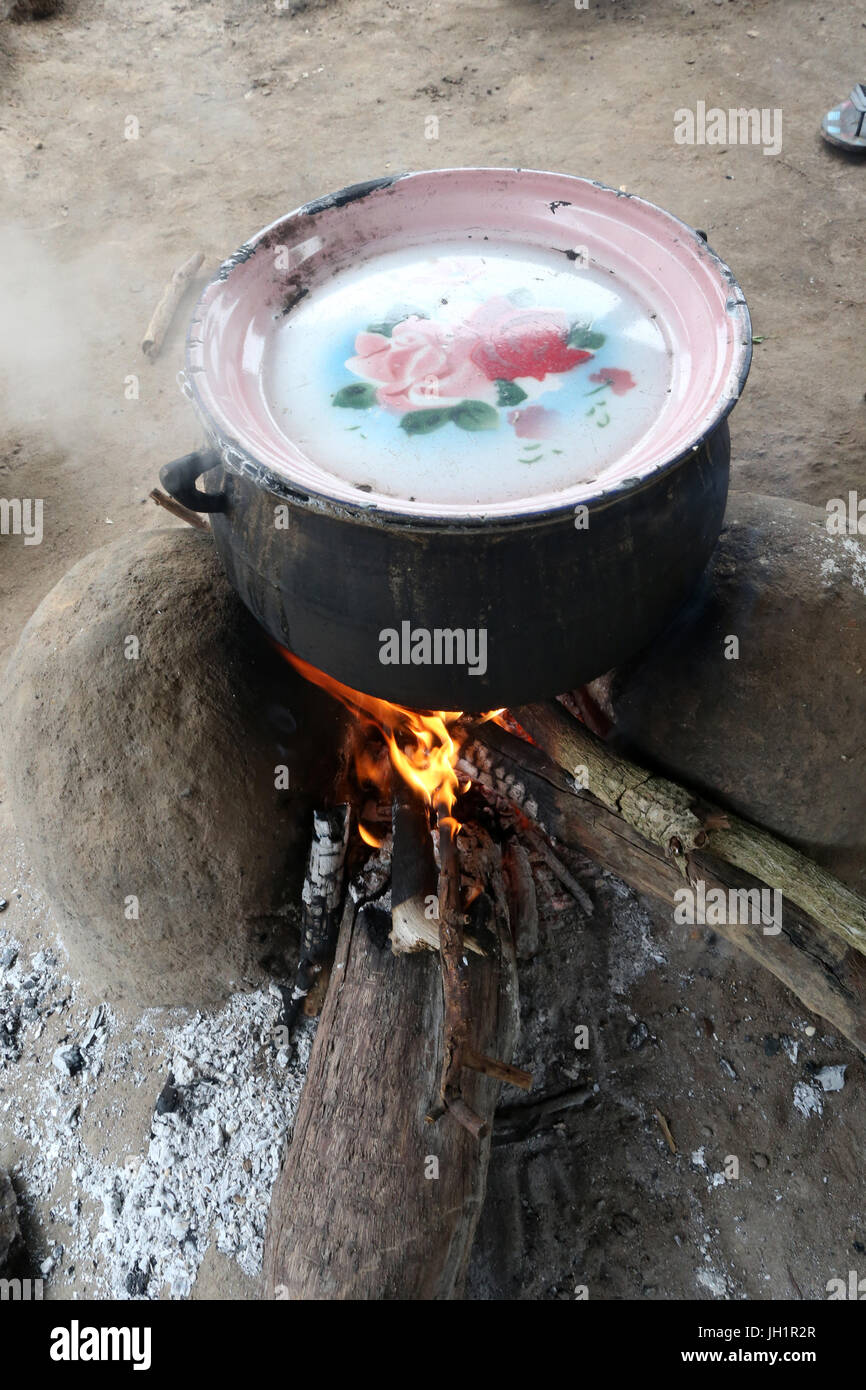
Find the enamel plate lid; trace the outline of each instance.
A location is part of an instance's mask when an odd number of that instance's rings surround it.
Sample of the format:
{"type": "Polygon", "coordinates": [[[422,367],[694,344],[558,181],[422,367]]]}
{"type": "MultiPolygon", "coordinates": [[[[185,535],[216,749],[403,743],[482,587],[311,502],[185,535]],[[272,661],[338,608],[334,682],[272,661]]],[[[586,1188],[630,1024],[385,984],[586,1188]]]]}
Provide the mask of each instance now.
{"type": "Polygon", "coordinates": [[[745,300],[730,271],[691,228],[648,202],[569,175],[519,170],[458,169],[415,174],[353,187],[307,205],[264,229],[223,265],[198,305],[188,338],[187,378],[203,423],[229,466],[274,474],[281,486],[303,498],[408,519],[520,518],[571,507],[643,481],[694,450],[734,406],[749,370],[751,331],[745,300]]]}

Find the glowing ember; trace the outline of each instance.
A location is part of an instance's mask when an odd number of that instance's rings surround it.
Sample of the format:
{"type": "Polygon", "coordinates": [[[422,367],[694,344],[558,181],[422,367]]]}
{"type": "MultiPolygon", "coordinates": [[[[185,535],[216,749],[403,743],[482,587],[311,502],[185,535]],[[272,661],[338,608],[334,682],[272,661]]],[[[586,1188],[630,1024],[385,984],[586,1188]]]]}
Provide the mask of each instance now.
{"type": "MultiPolygon", "coordinates": [[[[461,746],[454,736],[463,711],[419,711],[370,696],[344,685],[281,647],[282,654],[302,676],[338,699],[351,710],[362,725],[377,729],[385,740],[393,769],[419,793],[436,814],[440,825],[446,825],[455,836],[461,827],[451,814],[458,792],[468,788],[468,782],[462,788],[455,769],[461,746]]],[[[384,794],[389,794],[387,770],[367,742],[355,748],[355,768],[359,781],[371,783],[384,794]]],[[[381,841],[371,831],[359,826],[364,842],[377,848],[381,841]]],[[[504,711],[496,711],[481,717],[487,719],[504,711]]]]}

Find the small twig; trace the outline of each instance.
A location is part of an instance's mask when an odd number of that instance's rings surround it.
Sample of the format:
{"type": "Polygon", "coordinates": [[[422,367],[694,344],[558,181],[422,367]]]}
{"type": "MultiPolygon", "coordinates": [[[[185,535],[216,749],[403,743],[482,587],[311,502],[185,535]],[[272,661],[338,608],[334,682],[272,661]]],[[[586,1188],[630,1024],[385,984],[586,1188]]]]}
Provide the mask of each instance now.
{"type": "Polygon", "coordinates": [[[589,896],[558,857],[543,834],[532,824],[527,821],[519,826],[519,832],[536,853],[540,856],[563,885],[572,895],[587,916],[593,915],[594,906],[589,896]]]}
{"type": "Polygon", "coordinates": [[[486,1137],[489,1131],[488,1124],[468,1106],[459,1094],[446,1097],[445,1104],[450,1115],[478,1141],[486,1137]]]}
{"type": "Polygon", "coordinates": [[[532,1073],[477,1052],[472,1047],[465,1047],[461,1063],[465,1066],[500,1081],[527,1091],[532,1087],[532,1073]]]}
{"type": "Polygon", "coordinates": [[[199,514],[194,512],[159,489],[155,488],[148,494],[155,503],[183,521],[196,528],[206,531],[210,530],[209,523],[199,514]]]}
{"type": "Polygon", "coordinates": [[[494,1143],[508,1143],[516,1139],[524,1139],[540,1129],[559,1122],[566,1113],[594,1105],[598,1097],[591,1087],[582,1086],[557,1095],[543,1097],[527,1104],[520,1103],[499,1108],[496,1113],[494,1128],[494,1143]]]}
{"type": "Polygon", "coordinates": [[[152,361],[158,356],[166,334],[180,302],[190,282],[198,271],[204,260],[204,253],[197,252],[176,269],[165,287],[152,316],[141,345],[143,353],[152,361]]]}
{"type": "Polygon", "coordinates": [[[517,931],[515,946],[518,959],[531,959],[537,954],[539,947],[539,921],[535,885],[527,851],[515,836],[506,846],[503,855],[503,867],[509,895],[509,915],[517,931]]]}
{"type": "Polygon", "coordinates": [[[668,1123],[664,1115],[656,1108],[654,1114],[657,1121],[672,1153],[677,1154],[678,1150],[668,1123]]]}
{"type": "Polygon", "coordinates": [[[469,977],[464,952],[459,860],[453,830],[454,823],[450,815],[439,813],[440,878],[439,883],[439,934],[444,1003],[444,1042],[440,1097],[448,1105],[449,1097],[459,1095],[459,1076],[463,1053],[468,1043],[469,1013],[469,977]]]}

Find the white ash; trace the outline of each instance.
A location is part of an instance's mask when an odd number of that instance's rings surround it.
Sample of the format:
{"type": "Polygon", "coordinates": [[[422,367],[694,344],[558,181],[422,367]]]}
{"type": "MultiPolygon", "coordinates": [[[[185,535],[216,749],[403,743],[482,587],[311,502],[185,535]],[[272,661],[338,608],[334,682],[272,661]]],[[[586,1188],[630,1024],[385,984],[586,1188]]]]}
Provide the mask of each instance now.
{"type": "Polygon", "coordinates": [[[823,1115],[823,1102],[821,1089],[811,1082],[801,1081],[795,1084],[793,1094],[794,1105],[797,1110],[804,1118],[808,1118],[812,1115],[823,1115]]]}
{"type": "Polygon", "coordinates": [[[307,1024],[297,1034],[294,1053],[274,1047],[275,1003],[268,991],[233,997],[217,1015],[198,1015],[165,1036],[169,1073],[161,1098],[165,1113],[154,1112],[148,1151],[89,1184],[90,1193],[100,1198],[104,1209],[94,1247],[106,1260],[106,1273],[112,1295],[120,1298],[138,1291],[155,1297],[166,1284],[173,1297],[187,1297],[207,1246],[213,1240],[219,1250],[234,1257],[248,1276],[260,1271],[270,1197],[299,1099],[308,1062],[313,1029],[307,1024]]]}
{"type": "Polygon", "coordinates": [[[717,1298],[727,1299],[729,1295],[729,1286],[725,1274],[709,1269],[700,1268],[695,1271],[697,1282],[717,1298]]]}
{"type": "MultiPolygon", "coordinates": [[[[25,1153],[14,1169],[25,1204],[51,1203],[48,1253],[40,1261],[43,1277],[74,1274],[89,1297],[187,1297],[209,1244],[234,1257],[247,1275],[259,1272],[270,1198],[305,1077],[315,1025],[306,1022],[298,1031],[292,1052],[277,1045],[278,1002],[265,990],[235,996],[216,1014],[177,1017],[150,1010],[124,1044],[115,1016],[106,1004],[92,1010],[78,1005],[75,989],[47,948],[28,956],[19,942],[0,933],[0,1084],[5,1071],[14,1072],[14,1087],[0,1092],[0,1128],[24,1142],[25,1153]],[[89,1105],[100,1108],[102,1086],[115,1083],[122,1092],[146,1083],[153,1086],[153,1113],[139,1153],[114,1163],[94,1152],[106,1139],[103,1123],[85,1124],[89,1105]]],[[[116,1101],[110,1114],[120,1118],[125,1102],[116,1101]]]]}
{"type": "Polygon", "coordinates": [[[653,940],[651,916],[635,892],[614,875],[605,873],[604,882],[610,892],[611,933],[607,959],[610,989],[613,995],[628,995],[634,983],[652,968],[666,963],[666,956],[653,940]]]}
{"type": "Polygon", "coordinates": [[[814,1076],[814,1082],[821,1086],[825,1093],[841,1091],[844,1087],[847,1064],[838,1064],[834,1065],[826,1065],[816,1072],[814,1076]]]}
{"type": "Polygon", "coordinates": [[[838,538],[839,543],[849,556],[852,564],[851,581],[853,586],[866,597],[866,549],[860,542],[847,538],[838,538]]]}
{"type": "Polygon", "coordinates": [[[781,1035],[780,1040],[781,1046],[785,1054],[793,1065],[797,1064],[799,1052],[799,1043],[788,1035],[781,1035]]]}
{"type": "MultiPolygon", "coordinates": [[[[20,944],[6,932],[0,932],[0,1072],[18,1061],[21,1056],[25,1034],[35,1041],[41,1037],[48,1019],[63,1012],[70,1003],[72,991],[69,981],[58,976],[56,959],[52,952],[43,949],[26,958],[20,944]]],[[[82,1065],[86,1065],[86,1059],[82,1057],[82,1065]]]]}

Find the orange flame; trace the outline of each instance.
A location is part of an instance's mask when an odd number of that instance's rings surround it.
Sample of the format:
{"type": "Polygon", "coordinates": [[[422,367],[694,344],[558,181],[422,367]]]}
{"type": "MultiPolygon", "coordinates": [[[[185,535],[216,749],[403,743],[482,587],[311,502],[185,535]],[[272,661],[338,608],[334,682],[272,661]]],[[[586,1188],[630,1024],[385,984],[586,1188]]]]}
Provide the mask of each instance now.
{"type": "MultiPolygon", "coordinates": [[[[365,694],[343,684],[281,647],[282,654],[302,676],[343,702],[362,723],[377,728],[385,740],[393,768],[407,784],[416,790],[455,836],[461,827],[451,814],[459,791],[468,789],[468,782],[461,786],[456,770],[461,746],[453,736],[463,711],[419,711],[365,694]]],[[[368,749],[361,747],[355,751],[356,771],[360,779],[369,781],[384,791],[381,764],[368,749]]],[[[363,827],[358,827],[365,843],[378,847],[382,840],[363,827]]],[[[482,717],[489,718],[503,711],[496,711],[482,717]]]]}
{"type": "Polygon", "coordinates": [[[372,848],[380,848],[384,841],[383,837],[378,837],[366,829],[360,822],[358,828],[362,840],[372,848]]]}

